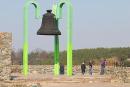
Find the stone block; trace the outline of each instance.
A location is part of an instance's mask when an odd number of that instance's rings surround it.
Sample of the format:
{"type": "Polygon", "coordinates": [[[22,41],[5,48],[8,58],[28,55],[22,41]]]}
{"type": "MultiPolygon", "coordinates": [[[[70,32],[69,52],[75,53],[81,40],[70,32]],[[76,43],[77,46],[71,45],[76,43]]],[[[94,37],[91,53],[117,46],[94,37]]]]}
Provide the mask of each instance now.
{"type": "Polygon", "coordinates": [[[11,56],[12,42],[12,34],[7,32],[0,32],[0,80],[7,80],[11,79],[9,78],[11,73],[11,68],[10,70],[11,62],[11,56]]]}

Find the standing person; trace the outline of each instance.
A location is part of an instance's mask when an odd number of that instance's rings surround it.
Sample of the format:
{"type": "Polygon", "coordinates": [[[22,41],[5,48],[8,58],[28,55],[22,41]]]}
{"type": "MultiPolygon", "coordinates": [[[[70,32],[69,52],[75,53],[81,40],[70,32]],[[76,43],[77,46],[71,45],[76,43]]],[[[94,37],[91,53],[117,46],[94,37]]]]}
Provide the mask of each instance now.
{"type": "Polygon", "coordinates": [[[101,61],[101,70],[100,75],[104,75],[105,71],[106,64],[106,60],[104,59],[105,60],[101,61]]]}
{"type": "Polygon", "coordinates": [[[63,75],[64,73],[64,65],[62,64],[60,64],[60,74],[63,75]]]}
{"type": "Polygon", "coordinates": [[[86,66],[84,62],[81,64],[81,69],[83,76],[85,73],[86,66]]]}
{"type": "Polygon", "coordinates": [[[74,71],[73,75],[77,73],[78,69],[78,67],[76,66],[74,66],[74,71]]]}
{"type": "Polygon", "coordinates": [[[92,75],[93,69],[93,64],[91,60],[90,59],[88,66],[89,64],[89,74],[92,75]]]}

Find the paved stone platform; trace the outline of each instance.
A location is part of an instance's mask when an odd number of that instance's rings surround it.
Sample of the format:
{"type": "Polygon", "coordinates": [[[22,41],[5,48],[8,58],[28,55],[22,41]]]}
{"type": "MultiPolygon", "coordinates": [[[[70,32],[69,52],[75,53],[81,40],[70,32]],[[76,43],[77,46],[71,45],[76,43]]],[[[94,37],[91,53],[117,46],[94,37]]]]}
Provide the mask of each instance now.
{"type": "Polygon", "coordinates": [[[18,73],[13,73],[12,76],[13,76],[13,80],[10,81],[0,82],[0,87],[130,87],[130,83],[125,83],[115,80],[111,79],[111,76],[105,75],[101,76],[96,74],[92,76],[88,75],[81,75],[81,74],[70,76],[72,77],[65,76],[67,75],[54,76],[50,74],[41,74],[33,73],[35,74],[30,74],[26,77],[25,78],[22,74],[18,73]],[[6,85],[8,86],[5,86],[6,85]]]}
{"type": "MultiPolygon", "coordinates": [[[[86,83],[84,82],[91,83],[96,83],[101,82],[105,83],[103,82],[108,83],[118,83],[122,82],[121,80],[113,78],[112,76],[108,75],[101,75],[97,74],[90,76],[92,75],[84,75],[78,74],[68,77],[70,76],[64,75],[55,76],[52,74],[30,74],[26,77],[19,73],[15,73],[13,74],[12,75],[12,81],[29,81],[27,82],[32,81],[40,81],[51,82],[58,83],[56,82],[61,83],[83,83],[81,82],[86,83]]],[[[130,83],[130,78],[126,81],[130,83]]]]}
{"type": "Polygon", "coordinates": [[[14,81],[12,82],[0,82],[0,87],[130,87],[130,84],[128,83],[112,83],[98,82],[95,83],[91,82],[92,83],[88,82],[90,83],[84,82],[79,82],[81,83],[74,82],[76,83],[71,82],[67,83],[63,82],[61,83],[57,82],[53,82],[41,81],[17,81],[19,82],[14,81]]]}

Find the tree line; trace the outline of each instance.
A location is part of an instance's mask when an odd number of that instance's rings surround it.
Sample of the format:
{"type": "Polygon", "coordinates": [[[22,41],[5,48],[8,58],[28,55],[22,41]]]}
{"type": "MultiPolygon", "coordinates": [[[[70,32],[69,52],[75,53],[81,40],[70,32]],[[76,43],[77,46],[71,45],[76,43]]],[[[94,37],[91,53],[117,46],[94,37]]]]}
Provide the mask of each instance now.
{"type": "MultiPolygon", "coordinates": [[[[82,63],[84,60],[86,63],[90,61],[90,60],[94,61],[95,64],[97,64],[103,59],[112,60],[113,62],[113,59],[120,60],[118,61],[123,61],[127,63],[127,65],[130,65],[130,63],[126,60],[130,58],[130,47],[121,47],[119,48],[99,48],[81,49],[73,50],[73,63],[74,65],[78,65],[82,63]]],[[[53,65],[54,63],[54,53],[52,52],[46,52],[46,51],[39,49],[35,49],[37,50],[32,51],[28,54],[29,58],[29,64],[32,65],[53,65]]],[[[12,64],[17,65],[22,64],[22,55],[23,51],[24,50],[20,49],[16,51],[14,49],[12,52],[12,64]]],[[[60,63],[65,64],[66,64],[67,60],[67,52],[65,51],[61,51],[60,54],[60,63]]]]}

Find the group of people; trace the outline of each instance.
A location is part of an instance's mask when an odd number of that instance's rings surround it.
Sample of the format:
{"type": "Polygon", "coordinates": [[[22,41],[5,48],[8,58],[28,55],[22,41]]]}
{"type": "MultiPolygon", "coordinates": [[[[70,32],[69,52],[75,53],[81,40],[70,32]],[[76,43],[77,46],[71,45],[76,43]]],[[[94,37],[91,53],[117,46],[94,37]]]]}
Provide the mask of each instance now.
{"type": "MultiPolygon", "coordinates": [[[[105,71],[106,64],[106,60],[102,60],[100,66],[101,67],[100,71],[100,75],[104,75],[105,71]]],[[[88,64],[89,70],[89,74],[92,75],[93,71],[93,62],[91,61],[90,60],[88,64]]],[[[81,71],[83,75],[84,75],[86,71],[86,66],[84,61],[81,65],[81,71]]]]}
{"type": "MultiPolygon", "coordinates": [[[[101,67],[100,71],[100,75],[104,75],[105,71],[106,64],[106,60],[102,60],[100,66],[101,67]]],[[[91,61],[89,61],[88,65],[89,69],[90,70],[88,70],[90,75],[94,74],[93,73],[93,62],[91,61]]],[[[86,70],[86,65],[84,61],[81,65],[81,71],[83,75],[85,74],[86,70]]],[[[62,64],[60,64],[60,73],[61,75],[64,74],[64,65],[62,64]]]]}

